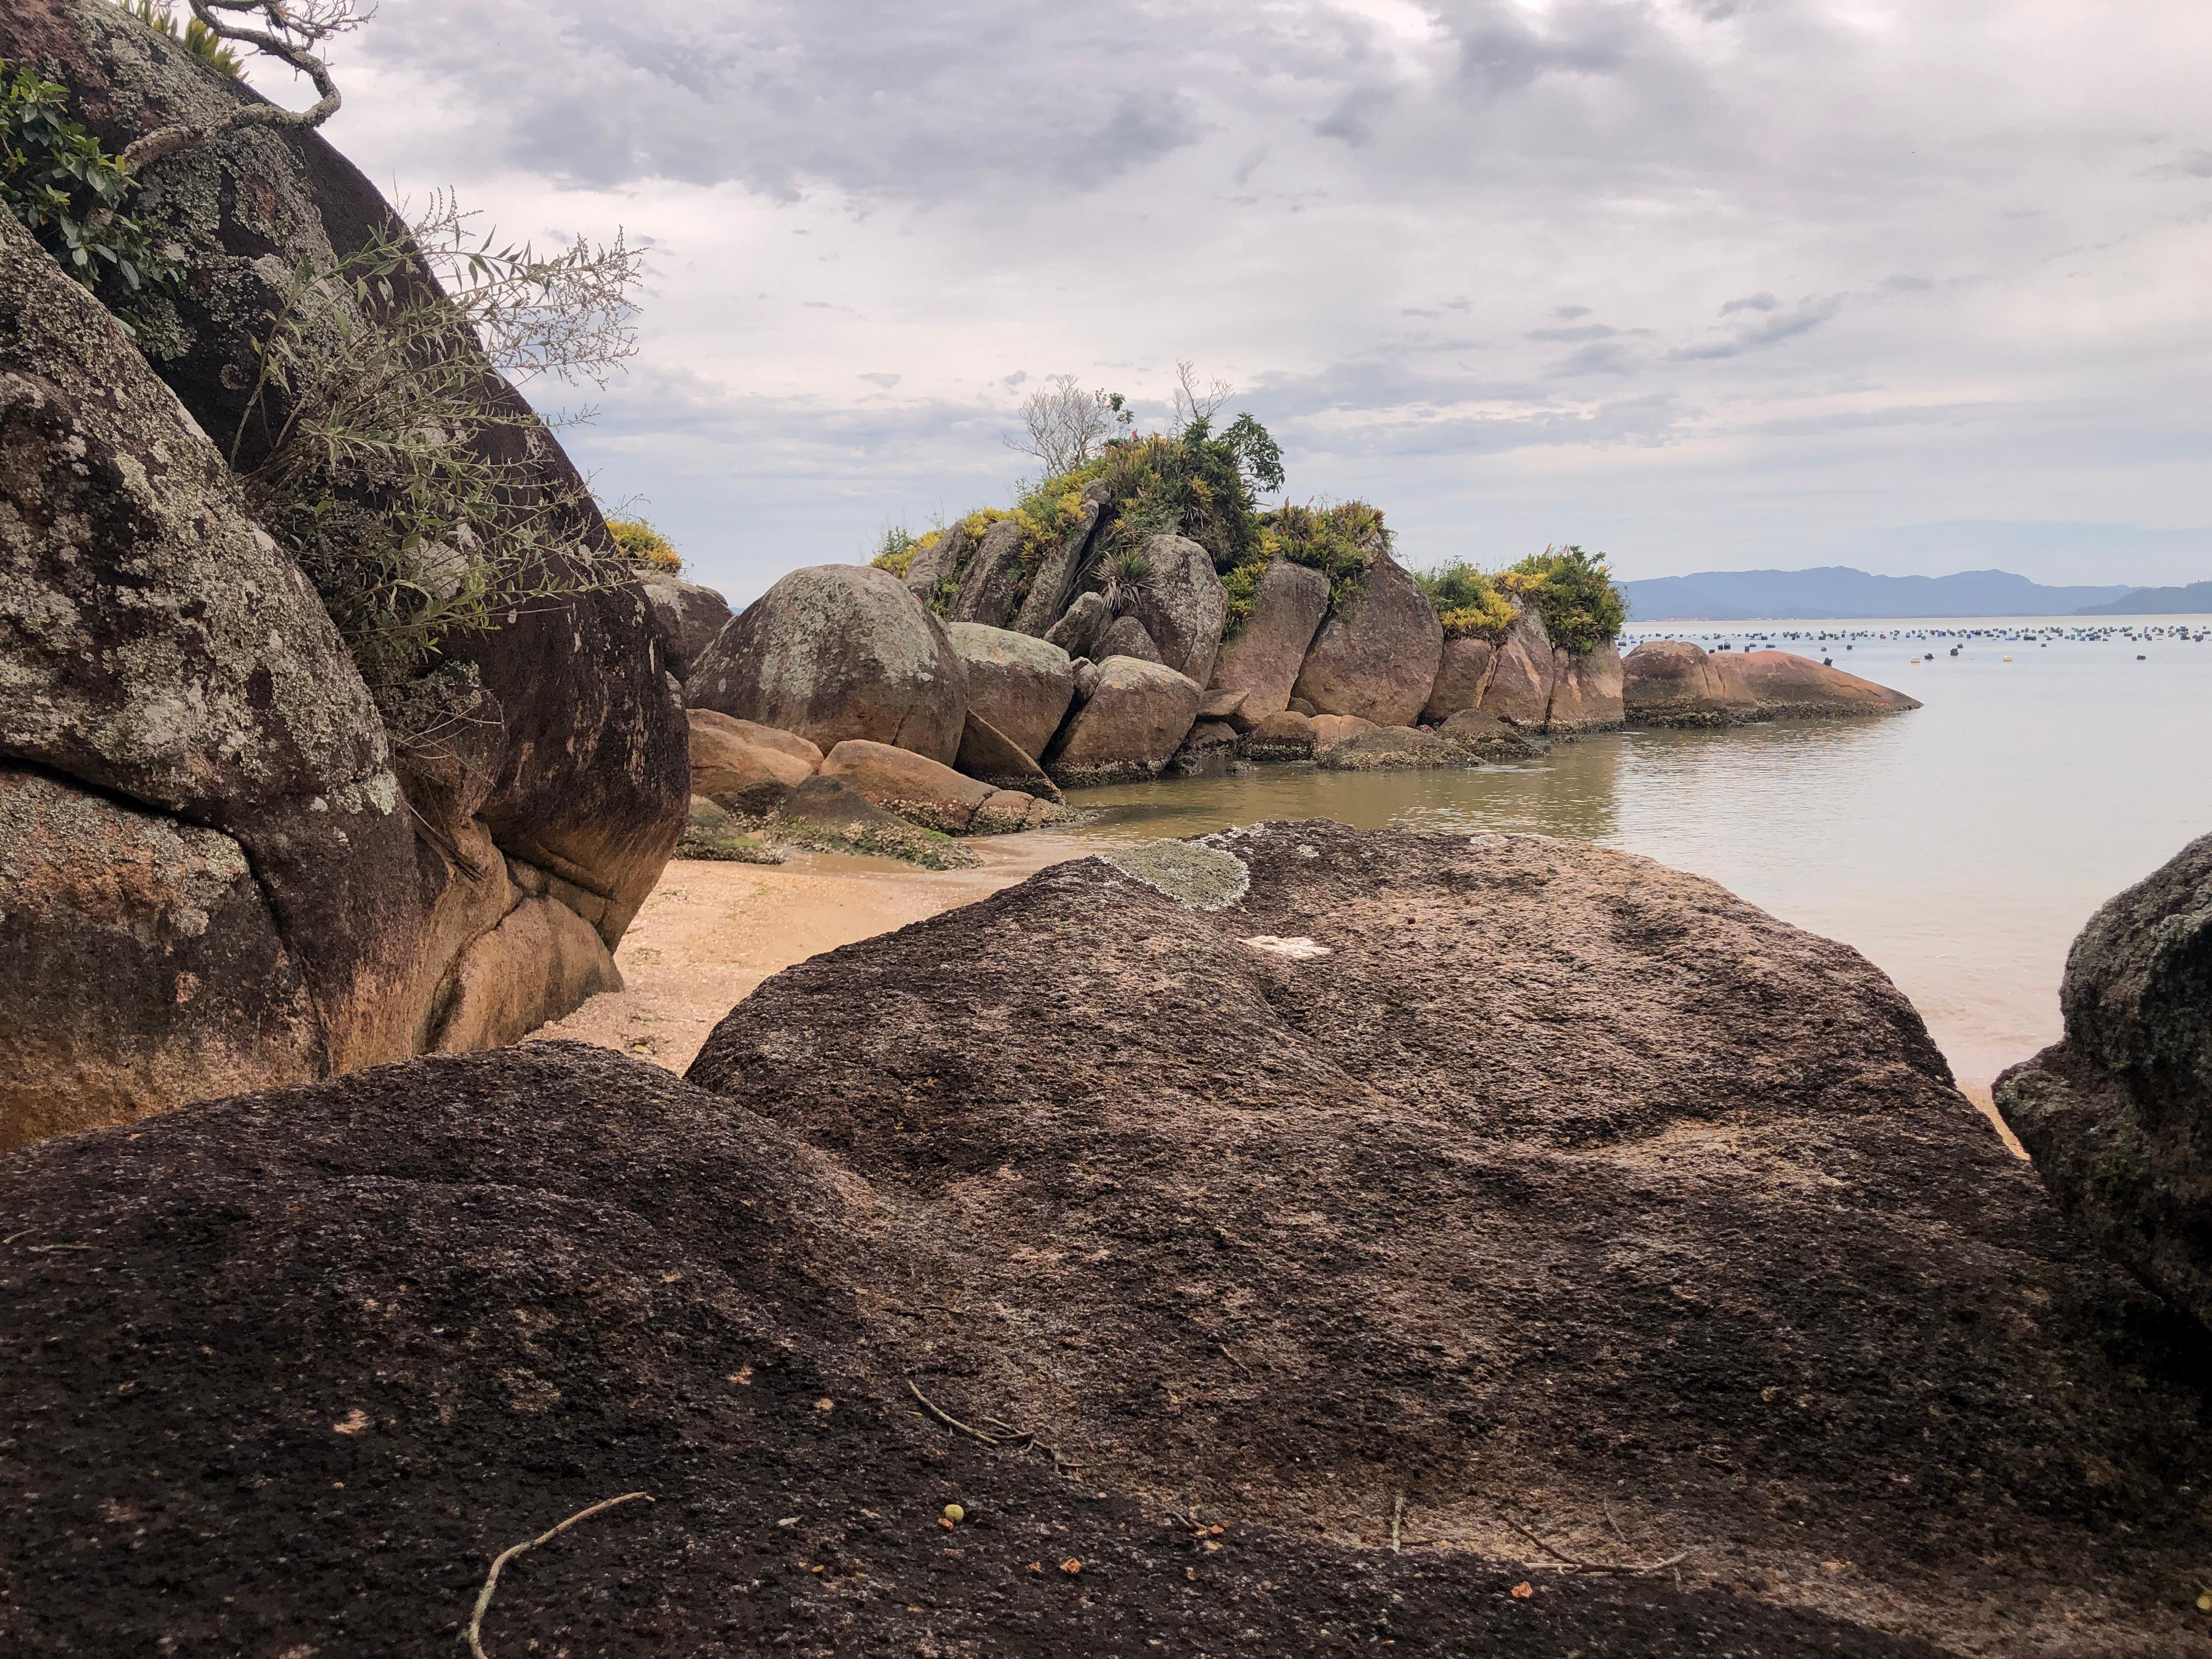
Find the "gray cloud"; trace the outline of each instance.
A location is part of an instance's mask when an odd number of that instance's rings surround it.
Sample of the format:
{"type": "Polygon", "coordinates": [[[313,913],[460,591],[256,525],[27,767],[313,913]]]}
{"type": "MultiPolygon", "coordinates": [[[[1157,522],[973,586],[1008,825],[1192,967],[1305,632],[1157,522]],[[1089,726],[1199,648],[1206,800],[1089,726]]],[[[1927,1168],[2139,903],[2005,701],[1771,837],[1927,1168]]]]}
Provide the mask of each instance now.
{"type": "Polygon", "coordinates": [[[1806,334],[1833,318],[1844,306],[1840,295],[1810,299],[1786,310],[1776,312],[1763,321],[1741,328],[1730,337],[1679,348],[1671,355],[1683,361],[1715,360],[1738,356],[1806,334]]]}

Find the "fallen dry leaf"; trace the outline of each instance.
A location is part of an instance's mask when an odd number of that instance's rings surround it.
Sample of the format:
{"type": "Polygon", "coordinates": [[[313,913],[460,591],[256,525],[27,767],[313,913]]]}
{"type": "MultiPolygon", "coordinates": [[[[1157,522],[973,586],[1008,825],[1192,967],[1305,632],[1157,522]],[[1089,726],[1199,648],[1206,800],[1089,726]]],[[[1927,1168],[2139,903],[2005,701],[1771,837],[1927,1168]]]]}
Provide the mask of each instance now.
{"type": "Polygon", "coordinates": [[[1523,1581],[1511,1588],[1510,1594],[1516,1599],[1529,1599],[1534,1593],[1533,1584],[1527,1581],[1523,1581]]]}

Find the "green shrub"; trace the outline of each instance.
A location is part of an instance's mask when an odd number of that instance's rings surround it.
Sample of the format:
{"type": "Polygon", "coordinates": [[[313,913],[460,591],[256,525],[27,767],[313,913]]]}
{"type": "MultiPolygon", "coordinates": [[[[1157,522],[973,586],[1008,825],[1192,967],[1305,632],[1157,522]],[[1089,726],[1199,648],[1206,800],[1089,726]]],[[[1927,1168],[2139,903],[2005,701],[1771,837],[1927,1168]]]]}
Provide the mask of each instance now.
{"type": "Polygon", "coordinates": [[[67,273],[94,294],[136,335],[147,319],[157,290],[180,283],[184,270],[175,252],[156,243],[152,230],[123,208],[134,186],[119,158],[110,155],[82,125],[66,118],[67,88],[22,70],[8,80],[0,63],[0,199],[67,273]]]}
{"type": "Polygon", "coordinates": [[[1345,611],[1355,605],[1364,576],[1377,555],[1389,552],[1395,537],[1386,526],[1381,509],[1360,501],[1328,504],[1286,505],[1261,517],[1261,529],[1274,543],[1269,551],[1325,574],[1331,583],[1330,610],[1345,611]]]}
{"type": "Polygon", "coordinates": [[[671,543],[647,520],[636,518],[609,517],[605,521],[620,556],[641,570],[668,575],[679,574],[684,567],[683,559],[671,543]]]}
{"type": "Polygon", "coordinates": [[[1498,574],[1495,585],[1516,601],[1536,608],[1553,641],[1575,653],[1584,653],[1618,636],[1626,620],[1626,598],[1611,579],[1605,554],[1589,554],[1577,544],[1528,556],[1498,574]]]}
{"type": "Polygon", "coordinates": [[[1499,641],[1518,615],[1512,604],[1501,594],[1493,579],[1465,560],[1455,560],[1429,571],[1413,574],[1437,611],[1447,638],[1476,636],[1499,641]]]}
{"type": "Polygon", "coordinates": [[[916,553],[925,538],[918,538],[902,526],[886,526],[878,551],[869,561],[871,567],[886,571],[902,580],[909,571],[916,553]]]}

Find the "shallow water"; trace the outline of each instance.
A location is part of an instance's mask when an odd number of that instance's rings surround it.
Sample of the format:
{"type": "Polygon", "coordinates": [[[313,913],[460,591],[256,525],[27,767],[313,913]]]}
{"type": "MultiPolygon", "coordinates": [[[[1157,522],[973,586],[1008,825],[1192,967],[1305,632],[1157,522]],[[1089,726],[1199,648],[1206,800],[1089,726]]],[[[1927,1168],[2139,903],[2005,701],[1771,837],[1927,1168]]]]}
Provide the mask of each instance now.
{"type": "MultiPolygon", "coordinates": [[[[1765,623],[1759,631],[1953,629],[1949,638],[1856,639],[1835,663],[1922,699],[1922,710],[1883,720],[1776,724],[1723,731],[1627,732],[1559,745],[1541,763],[1522,767],[1376,775],[1267,767],[1234,777],[1082,791],[1069,800],[1095,814],[1070,839],[1124,842],[1192,834],[1267,819],[1326,817],[1359,827],[1530,831],[1589,839],[1708,876],[1781,918],[1856,946],[1890,975],[1918,1006],[1963,1083],[1981,1085],[2059,1035],[2057,991],[2069,942],[2096,907],[2212,828],[2212,641],[1970,641],[1952,659],[1957,630],[2005,627],[2002,621],[1765,623]]],[[[2096,619],[2097,625],[2201,629],[2207,618],[2096,619]]],[[[1680,637],[1729,637],[1713,626],[1680,637]]]]}

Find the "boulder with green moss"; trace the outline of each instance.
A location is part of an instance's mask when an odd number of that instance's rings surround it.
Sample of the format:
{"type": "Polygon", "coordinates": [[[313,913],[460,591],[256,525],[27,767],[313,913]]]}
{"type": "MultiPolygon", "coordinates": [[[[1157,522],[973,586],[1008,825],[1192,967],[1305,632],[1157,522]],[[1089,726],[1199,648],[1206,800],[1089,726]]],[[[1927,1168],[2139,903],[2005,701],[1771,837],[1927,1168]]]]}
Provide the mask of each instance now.
{"type": "Polygon", "coordinates": [[[757,816],[736,813],[711,799],[696,796],[675,855],[678,859],[775,865],[784,862],[783,855],[764,842],[750,825],[760,822],[757,816]]]}
{"type": "Polygon", "coordinates": [[[1552,692],[1557,673],[1557,659],[1540,614],[1533,606],[1522,610],[1497,650],[1480,706],[1482,711],[1510,724],[1532,730],[1542,730],[1548,717],[1552,692]]]}
{"type": "Polygon", "coordinates": [[[840,778],[817,775],[791,792],[763,827],[769,839],[807,849],[890,857],[937,870],[973,867],[981,861],[975,853],[949,836],[913,824],[879,806],[840,778]]]}
{"type": "Polygon", "coordinates": [[[1207,686],[1219,648],[1227,615],[1227,598],[1206,549],[1198,542],[1182,535],[1158,534],[1146,538],[1135,557],[1141,560],[1142,576],[1130,584],[1129,614],[1144,625],[1166,665],[1202,686],[1207,686]]]}

